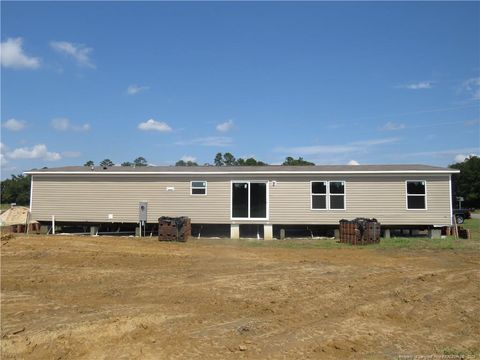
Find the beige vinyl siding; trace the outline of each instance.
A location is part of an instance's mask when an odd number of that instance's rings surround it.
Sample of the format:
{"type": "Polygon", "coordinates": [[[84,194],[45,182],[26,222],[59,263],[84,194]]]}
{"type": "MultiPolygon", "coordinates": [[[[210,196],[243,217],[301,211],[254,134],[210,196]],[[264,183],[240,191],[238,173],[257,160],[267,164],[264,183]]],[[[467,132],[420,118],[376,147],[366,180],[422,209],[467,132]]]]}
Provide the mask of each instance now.
{"type": "Polygon", "coordinates": [[[351,219],[357,217],[376,217],[382,224],[399,225],[442,225],[450,222],[449,175],[378,175],[318,176],[294,175],[262,176],[232,175],[228,176],[208,175],[187,175],[182,177],[169,175],[130,175],[34,175],[32,205],[32,217],[41,221],[49,221],[54,214],[57,221],[96,222],[138,222],[138,201],[148,201],[148,222],[155,223],[159,216],[190,216],[193,223],[252,223],[252,220],[230,220],[231,180],[276,180],[276,187],[269,183],[269,219],[258,223],[285,224],[336,224],[342,218],[351,219]],[[327,180],[345,180],[346,210],[311,210],[310,181],[324,181],[327,180]],[[428,210],[406,210],[405,180],[427,180],[427,202],[428,210]],[[204,196],[190,195],[190,184],[191,180],[208,181],[208,194],[204,196]],[[166,187],[174,187],[176,191],[166,191],[166,187]],[[113,214],[113,220],[108,220],[108,214],[113,214]]]}
{"type": "Polygon", "coordinates": [[[449,176],[416,176],[355,176],[311,178],[306,178],[302,181],[279,181],[275,188],[270,188],[270,213],[271,219],[278,223],[291,223],[290,219],[298,220],[303,219],[303,223],[315,223],[326,224],[337,223],[342,219],[352,219],[358,217],[373,217],[385,224],[398,224],[433,225],[450,224],[449,176]],[[345,180],[346,210],[310,210],[310,180],[345,180]],[[406,195],[405,180],[427,180],[427,210],[406,210],[406,195]]]}
{"type": "MultiPolygon", "coordinates": [[[[110,222],[138,222],[138,202],[143,201],[148,202],[148,222],[157,222],[159,216],[190,216],[193,222],[216,223],[224,223],[229,221],[229,213],[224,211],[230,207],[229,196],[225,196],[229,190],[228,184],[218,181],[208,181],[208,196],[202,196],[190,195],[190,178],[186,179],[170,178],[166,179],[159,176],[42,176],[34,175],[33,187],[32,212],[34,218],[41,220],[49,220],[53,214],[57,221],[110,222]],[[175,191],[166,191],[167,187],[173,187],[175,191]],[[113,214],[113,220],[108,220],[108,214],[113,214]]],[[[207,180],[203,178],[195,178],[199,180],[207,180]]]]}

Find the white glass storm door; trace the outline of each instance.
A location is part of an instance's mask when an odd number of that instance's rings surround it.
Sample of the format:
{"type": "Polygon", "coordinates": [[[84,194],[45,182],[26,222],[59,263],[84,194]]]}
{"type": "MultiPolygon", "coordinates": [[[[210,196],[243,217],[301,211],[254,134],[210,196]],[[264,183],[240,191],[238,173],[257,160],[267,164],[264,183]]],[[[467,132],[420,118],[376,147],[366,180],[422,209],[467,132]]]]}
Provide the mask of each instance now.
{"type": "Polygon", "coordinates": [[[231,219],[268,219],[268,181],[232,181],[231,188],[231,219]]]}

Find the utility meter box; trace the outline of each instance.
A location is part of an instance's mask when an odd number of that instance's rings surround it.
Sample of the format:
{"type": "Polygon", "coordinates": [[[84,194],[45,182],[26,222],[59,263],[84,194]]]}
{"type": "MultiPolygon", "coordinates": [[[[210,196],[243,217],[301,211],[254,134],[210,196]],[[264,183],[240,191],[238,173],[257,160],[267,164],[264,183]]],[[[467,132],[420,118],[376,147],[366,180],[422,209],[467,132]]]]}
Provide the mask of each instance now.
{"type": "Polygon", "coordinates": [[[139,222],[147,222],[147,211],[148,203],[146,202],[139,202],[139,222]]]}

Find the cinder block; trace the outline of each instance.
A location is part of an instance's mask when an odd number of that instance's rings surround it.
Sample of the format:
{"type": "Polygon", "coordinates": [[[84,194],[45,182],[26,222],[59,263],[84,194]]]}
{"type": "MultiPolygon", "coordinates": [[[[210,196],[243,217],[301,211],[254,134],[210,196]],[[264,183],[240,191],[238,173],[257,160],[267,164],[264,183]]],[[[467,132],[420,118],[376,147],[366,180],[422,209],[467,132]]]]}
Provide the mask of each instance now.
{"type": "Polygon", "coordinates": [[[90,235],[93,236],[97,235],[98,231],[98,227],[96,226],[91,226],[90,229],[90,235]]]}
{"type": "Polygon", "coordinates": [[[268,224],[264,225],[264,240],[273,240],[273,225],[266,225],[268,224]]]}
{"type": "Polygon", "coordinates": [[[231,239],[239,239],[240,237],[240,229],[239,224],[231,224],[231,236],[230,234],[231,239]]]}
{"type": "Polygon", "coordinates": [[[340,238],[340,230],[338,229],[334,229],[334,235],[335,239],[339,240],[340,238]]]}
{"type": "Polygon", "coordinates": [[[441,237],[441,229],[430,229],[429,232],[429,237],[432,239],[440,239],[441,237]]]}

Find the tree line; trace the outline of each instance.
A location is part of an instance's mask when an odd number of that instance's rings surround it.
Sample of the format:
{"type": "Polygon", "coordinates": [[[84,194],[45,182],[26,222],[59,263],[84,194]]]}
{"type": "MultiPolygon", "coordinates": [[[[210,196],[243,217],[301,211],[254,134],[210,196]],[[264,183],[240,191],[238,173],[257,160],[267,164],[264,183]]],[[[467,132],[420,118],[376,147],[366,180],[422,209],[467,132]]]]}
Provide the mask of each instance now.
{"type": "MultiPolygon", "coordinates": [[[[148,162],[147,161],[144,157],[140,156],[133,160],[133,162],[125,161],[127,162],[122,162],[121,165],[122,166],[128,167],[133,166],[137,167],[148,166],[148,162]]],[[[107,158],[99,162],[99,166],[104,167],[110,167],[115,165],[113,161],[107,158]]],[[[84,163],[84,166],[89,166],[87,167],[95,166],[95,165],[94,161],[90,160],[89,160],[84,163]]]]}
{"type": "MultiPolygon", "coordinates": [[[[216,154],[212,164],[208,163],[203,164],[203,166],[266,166],[270,164],[254,159],[256,158],[250,157],[245,159],[241,158],[237,158],[229,152],[223,153],[219,153],[216,154]]],[[[312,162],[307,161],[300,157],[296,159],[292,157],[286,157],[282,165],[287,166],[311,166],[316,165],[312,162]]],[[[133,166],[135,167],[148,166],[148,162],[144,157],[140,156],[131,162],[127,161],[121,163],[121,166],[133,166]]],[[[178,160],[175,164],[175,166],[199,166],[197,162],[189,160],[188,161],[182,160],[178,160]]],[[[100,167],[109,167],[115,165],[113,161],[107,158],[98,163],[100,167]]],[[[94,161],[89,160],[83,165],[90,167],[95,165],[94,161]]]]}

